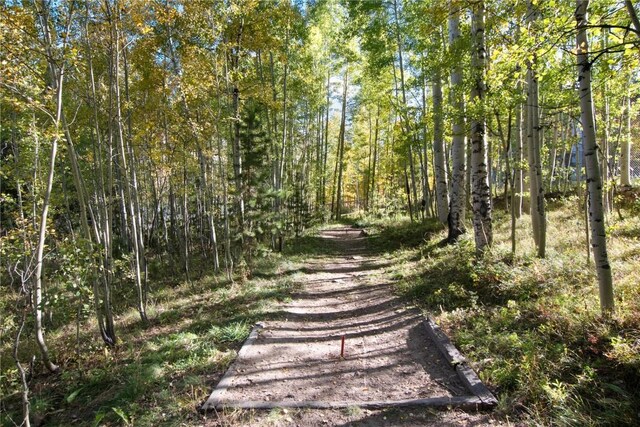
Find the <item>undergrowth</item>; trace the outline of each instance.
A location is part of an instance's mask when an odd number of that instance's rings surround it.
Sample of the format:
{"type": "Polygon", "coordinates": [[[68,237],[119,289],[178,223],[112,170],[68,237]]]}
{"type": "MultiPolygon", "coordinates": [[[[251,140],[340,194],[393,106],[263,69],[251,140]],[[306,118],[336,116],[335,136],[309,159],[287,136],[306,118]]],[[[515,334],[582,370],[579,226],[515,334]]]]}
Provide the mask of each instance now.
{"type": "MultiPolygon", "coordinates": [[[[352,224],[367,230],[371,254],[389,260],[388,272],[401,293],[436,318],[499,398],[498,413],[527,425],[612,426],[640,424],[640,293],[640,217],[633,211],[623,211],[608,218],[609,251],[614,277],[617,311],[607,319],[600,315],[595,270],[587,261],[583,218],[576,198],[567,198],[549,203],[547,258],[536,258],[527,214],[517,221],[517,254],[511,255],[509,218],[503,211],[494,212],[494,246],[480,259],[475,258],[471,229],[454,245],[442,244],[447,230],[435,220],[414,223],[409,220],[362,218],[352,224]]],[[[274,302],[287,300],[296,287],[297,275],[305,272],[303,265],[311,257],[338,254],[339,249],[311,232],[289,244],[283,257],[272,255],[256,263],[247,279],[232,283],[203,269],[200,279],[187,282],[175,275],[175,268],[158,261],[150,267],[154,287],[148,311],[150,325],[140,324],[135,310],[116,300],[119,343],[113,350],[102,347],[92,319],[83,319],[77,331],[73,320],[51,329],[47,338],[63,373],[54,377],[37,365],[31,384],[32,422],[37,425],[195,425],[205,421],[197,410],[232,361],[255,321],[278,317],[274,302]]],[[[10,355],[10,340],[5,336],[2,346],[0,421],[8,426],[20,423],[19,383],[10,355]]],[[[35,352],[32,340],[24,338],[21,357],[24,361],[35,352]]],[[[9,310],[8,298],[0,298],[1,308],[9,310]]]]}
{"type": "MultiPolygon", "coordinates": [[[[218,275],[204,273],[200,279],[187,282],[166,267],[154,266],[152,300],[148,308],[149,325],[141,324],[135,310],[122,310],[116,316],[118,344],[113,350],[103,347],[92,319],[82,323],[78,337],[74,326],[70,325],[53,330],[48,334],[48,342],[61,368],[61,374],[54,376],[46,373],[38,364],[31,385],[32,425],[71,425],[106,426],[199,425],[205,420],[198,409],[234,358],[254,323],[278,315],[274,308],[276,302],[286,300],[295,288],[295,265],[271,256],[254,267],[264,275],[232,283],[218,275]]],[[[9,426],[20,425],[22,419],[16,370],[7,345],[2,348],[2,361],[0,425],[9,426]]],[[[25,338],[21,348],[23,361],[34,351],[31,342],[25,338]]],[[[116,301],[116,306],[124,306],[121,301],[116,301]]]]}
{"type": "Polygon", "coordinates": [[[436,230],[436,226],[412,224],[408,221],[397,225],[375,221],[362,221],[375,235],[378,246],[392,251],[395,261],[394,275],[401,293],[435,316],[499,398],[498,413],[523,421],[528,425],[604,426],[640,425],[640,290],[637,285],[640,278],[640,220],[627,212],[620,212],[626,219],[611,214],[608,220],[609,252],[613,272],[617,309],[611,317],[605,318],[600,313],[595,268],[587,259],[584,224],[577,199],[568,198],[549,203],[547,246],[547,258],[539,259],[535,255],[528,215],[523,215],[517,222],[517,250],[515,256],[511,253],[509,216],[502,210],[494,214],[494,245],[481,259],[475,259],[471,228],[456,245],[444,245],[445,231],[425,233],[425,229],[436,230]],[[398,241],[412,244],[399,246],[398,241]]]}

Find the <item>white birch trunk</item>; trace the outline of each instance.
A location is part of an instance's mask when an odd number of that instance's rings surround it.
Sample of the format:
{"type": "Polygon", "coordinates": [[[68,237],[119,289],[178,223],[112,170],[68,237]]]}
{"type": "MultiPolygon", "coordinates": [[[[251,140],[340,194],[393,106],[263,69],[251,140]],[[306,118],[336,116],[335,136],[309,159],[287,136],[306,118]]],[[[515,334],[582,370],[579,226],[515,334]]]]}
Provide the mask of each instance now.
{"type": "Polygon", "coordinates": [[[433,102],[434,138],[433,143],[436,189],[437,210],[439,220],[446,225],[449,212],[449,198],[447,176],[447,172],[445,162],[443,128],[443,100],[440,73],[436,70],[433,82],[433,102]]]}
{"type": "Polygon", "coordinates": [[[335,219],[339,220],[342,212],[342,186],[344,162],[345,129],[346,123],[346,110],[348,87],[348,70],[349,64],[347,63],[345,67],[345,72],[343,82],[343,93],[341,117],[341,121],[338,142],[338,150],[336,162],[337,172],[336,196],[335,219]]]}
{"type": "MultiPolygon", "coordinates": [[[[450,78],[451,84],[453,113],[451,159],[452,166],[450,200],[448,222],[448,242],[454,242],[461,234],[465,233],[465,210],[466,192],[465,188],[466,166],[466,147],[464,118],[463,75],[461,66],[458,60],[453,67],[450,78]]],[[[450,13],[448,21],[449,31],[449,51],[454,55],[460,38],[459,19],[459,11],[452,1],[450,5],[450,13]]]]}
{"type": "Polygon", "coordinates": [[[631,138],[631,100],[630,91],[628,90],[626,98],[626,122],[627,127],[626,136],[623,140],[621,148],[620,164],[621,176],[620,174],[621,185],[626,186],[631,186],[631,172],[630,174],[631,167],[630,163],[631,153],[631,147],[632,143],[631,138]]]}
{"type": "Polygon", "coordinates": [[[577,57],[580,104],[585,147],[585,162],[587,177],[587,188],[589,199],[589,222],[591,230],[591,244],[596,267],[599,286],[600,302],[603,313],[608,313],[614,309],[614,300],[611,268],[608,259],[604,218],[602,187],[597,152],[595,121],[591,87],[591,64],[589,60],[589,51],[587,33],[588,18],[587,13],[589,0],[578,0],[575,15],[577,26],[577,57]]]}
{"type": "MultiPolygon", "coordinates": [[[[522,104],[518,103],[516,107],[515,122],[515,141],[512,142],[512,160],[514,174],[513,187],[514,197],[512,202],[514,206],[515,217],[519,219],[522,214],[523,204],[523,199],[522,195],[523,191],[523,173],[522,164],[523,134],[522,130],[523,114],[522,104]]],[[[517,90],[519,93],[522,89],[522,83],[518,82],[517,90]]]]}
{"type": "Polygon", "coordinates": [[[472,168],[472,201],[474,234],[477,254],[481,254],[492,242],[492,210],[490,194],[490,189],[487,170],[487,143],[485,131],[485,118],[484,107],[485,85],[486,52],[484,34],[484,1],[480,1],[473,5],[472,14],[472,55],[471,64],[473,75],[473,84],[471,92],[471,102],[476,110],[473,115],[471,124],[472,168]]]}
{"type": "MultiPolygon", "coordinates": [[[[540,113],[539,107],[538,78],[535,68],[537,59],[535,55],[532,60],[528,65],[527,76],[528,89],[527,104],[528,112],[527,129],[530,195],[530,212],[532,220],[533,237],[537,248],[537,255],[542,258],[545,256],[546,240],[546,228],[545,207],[542,172],[540,152],[540,125],[539,121],[540,113]]],[[[533,7],[530,2],[527,20],[530,22],[535,19],[533,7]]]]}
{"type": "MultiPolygon", "coordinates": [[[[604,103],[602,114],[602,124],[601,128],[602,134],[602,142],[600,148],[602,156],[600,160],[601,166],[601,176],[603,183],[604,190],[603,199],[603,206],[605,214],[605,218],[611,211],[611,206],[612,204],[609,197],[609,188],[610,190],[609,179],[610,135],[610,118],[609,95],[608,84],[605,79],[601,87],[601,93],[604,103]]],[[[608,48],[608,30],[603,28],[601,31],[601,50],[605,52],[608,48]]]]}
{"type": "MultiPolygon", "coordinates": [[[[44,42],[51,82],[51,86],[54,90],[55,113],[53,117],[54,130],[49,161],[49,166],[38,226],[38,239],[36,249],[36,263],[33,292],[36,342],[40,350],[45,367],[51,372],[57,372],[60,368],[51,361],[47,344],[44,337],[43,316],[43,274],[44,252],[47,230],[48,214],[55,172],[55,167],[58,145],[60,137],[63,108],[63,85],[65,73],[64,65],[57,66],[54,60],[54,49],[49,26],[49,4],[43,0],[35,4],[36,10],[43,32],[44,42]]],[[[66,47],[67,35],[72,19],[71,12],[69,12],[63,44],[62,52],[66,47]]]]}
{"type": "MultiPolygon", "coordinates": [[[[243,257],[244,245],[245,212],[245,190],[243,162],[241,149],[240,132],[241,117],[240,112],[240,92],[238,80],[240,79],[239,72],[240,51],[244,27],[244,20],[242,20],[236,36],[235,45],[232,49],[231,55],[232,87],[232,109],[233,113],[232,140],[232,149],[235,189],[235,198],[237,213],[239,244],[237,258],[239,259],[243,257]]],[[[229,73],[226,69],[227,86],[229,86],[229,73]]]]}
{"type": "Polygon", "coordinates": [[[124,188],[125,202],[125,211],[127,212],[130,229],[130,235],[129,237],[133,247],[133,267],[135,275],[135,280],[137,296],[137,307],[140,317],[143,322],[147,322],[145,298],[144,297],[142,273],[142,250],[138,236],[139,226],[137,218],[137,212],[134,201],[135,194],[132,188],[133,182],[130,169],[134,167],[127,153],[127,142],[124,135],[119,76],[121,49],[120,32],[118,25],[119,18],[119,11],[116,4],[114,8],[115,15],[111,17],[114,19],[112,41],[115,49],[114,58],[113,88],[115,96],[115,105],[118,145],[122,178],[122,185],[124,188]]]}
{"type": "MultiPolygon", "coordinates": [[[[52,190],[59,136],[59,116],[58,116],[55,133],[52,143],[51,151],[49,161],[49,168],[38,228],[38,241],[36,251],[36,264],[34,294],[35,323],[36,341],[40,349],[43,359],[45,365],[49,371],[54,372],[58,371],[59,367],[50,360],[49,352],[44,337],[42,304],[43,306],[43,286],[42,282],[44,255],[44,251],[47,226],[49,204],[52,190]]],[[[61,103],[61,95],[58,95],[58,102],[61,103]]],[[[57,92],[61,92],[61,85],[57,92]]],[[[59,82],[62,83],[62,78],[59,82]]]]}
{"type": "MultiPolygon", "coordinates": [[[[422,171],[422,191],[423,195],[422,208],[422,212],[423,218],[428,217],[431,204],[429,182],[429,161],[427,145],[427,124],[425,120],[423,123],[422,130],[423,137],[421,161],[422,171]]],[[[423,67],[422,73],[423,75],[421,94],[422,92],[422,109],[423,117],[427,117],[426,86],[425,71],[423,67]]],[[[447,204],[447,215],[449,208],[447,204]]]]}

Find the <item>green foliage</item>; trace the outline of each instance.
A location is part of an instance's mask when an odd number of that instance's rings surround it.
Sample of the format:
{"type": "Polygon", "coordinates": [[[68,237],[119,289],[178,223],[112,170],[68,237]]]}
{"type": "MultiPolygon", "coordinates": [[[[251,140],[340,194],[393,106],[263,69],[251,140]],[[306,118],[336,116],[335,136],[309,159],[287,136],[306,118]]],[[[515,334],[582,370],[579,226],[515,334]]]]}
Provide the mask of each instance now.
{"type": "MultiPolygon", "coordinates": [[[[75,359],[64,362],[61,376],[48,379],[33,391],[32,412],[46,418],[53,424],[66,425],[77,420],[93,420],[93,425],[130,425],[169,424],[189,422],[198,423],[199,417],[193,409],[207,397],[212,383],[226,370],[255,321],[268,319],[279,314],[273,310],[273,303],[287,299],[295,285],[286,269],[293,268],[272,257],[257,264],[263,274],[245,282],[232,284],[217,276],[205,276],[195,284],[177,283],[173,278],[160,284],[153,307],[149,309],[151,324],[148,328],[135,321],[136,312],[121,313],[119,317],[122,328],[118,347],[112,350],[97,345],[91,329],[84,327],[90,323],[82,320],[80,352],[75,359]]],[[[18,395],[13,393],[17,386],[15,368],[8,370],[4,365],[0,382],[3,392],[5,409],[17,420],[20,409],[18,395]]],[[[75,351],[75,330],[61,330],[55,334],[60,352],[75,351]]]]}
{"type": "Polygon", "coordinates": [[[215,326],[210,329],[209,334],[215,343],[236,342],[241,342],[249,335],[250,327],[246,322],[239,321],[241,322],[235,322],[221,327],[215,326]]]}
{"type": "MultiPolygon", "coordinates": [[[[337,184],[333,172],[338,156],[340,76],[349,71],[342,194],[357,214],[364,209],[368,216],[355,224],[369,229],[373,251],[400,260],[395,276],[406,295],[442,313],[442,320],[461,327],[457,339],[483,363],[485,377],[503,391],[503,409],[517,412],[520,404],[536,419],[561,424],[625,423],[638,394],[619,379],[638,377],[637,318],[639,293],[637,276],[640,199],[635,191],[620,192],[614,201],[625,220],[610,218],[607,228],[614,245],[619,318],[608,324],[595,315],[591,268],[584,267],[580,213],[565,210],[565,200],[549,203],[559,213],[555,233],[573,236],[554,241],[548,260],[541,261],[528,254],[512,257],[504,236],[485,258],[472,262],[473,243],[465,238],[455,247],[441,247],[443,226],[432,220],[411,223],[405,217],[410,203],[420,202],[424,185],[433,190],[431,84],[435,76],[442,78],[445,101],[467,94],[470,87],[470,2],[429,0],[363,1],[174,0],[166,1],[83,2],[0,2],[0,263],[0,353],[8,355],[26,295],[32,290],[35,245],[53,139],[60,140],[47,227],[43,283],[46,338],[66,371],[57,380],[34,379],[34,413],[50,416],[57,406],[79,411],[95,424],[160,424],[178,422],[203,392],[199,365],[222,370],[268,301],[285,299],[293,286],[294,267],[277,279],[261,270],[273,262],[279,237],[305,235],[283,251],[292,259],[339,251],[304,231],[326,219],[337,184]],[[108,293],[123,347],[104,352],[93,335],[95,306],[106,306],[108,293]],[[148,262],[146,289],[151,320],[148,331],[137,324],[136,260],[148,262]],[[210,274],[214,250],[230,274],[239,273],[240,289],[210,274]],[[451,5],[461,10],[461,38],[449,46],[446,26],[451,5]],[[61,120],[57,120],[57,99],[51,71],[64,67],[61,120]],[[447,81],[452,67],[459,65],[464,73],[461,93],[452,93],[447,81]],[[131,211],[137,212],[144,251],[136,258],[131,211]],[[244,166],[240,186],[234,176],[238,161],[244,166]],[[417,196],[407,194],[414,171],[417,196]],[[239,219],[240,198],[245,208],[244,224],[239,219]],[[236,147],[236,124],[240,125],[240,146],[236,147]],[[476,337],[490,335],[484,348],[476,337]],[[281,186],[274,181],[282,167],[281,186]],[[167,415],[156,408],[172,406],[167,415]],[[506,356],[492,361],[494,351],[506,356]]],[[[563,195],[579,181],[573,165],[557,164],[578,147],[573,3],[565,1],[506,1],[486,1],[487,78],[486,117],[495,191],[503,190],[510,118],[524,100],[522,83],[528,65],[536,71],[540,82],[544,183],[563,195]],[[528,21],[528,3],[540,17],[528,21]]],[[[591,1],[594,97],[602,149],[613,166],[624,131],[625,99],[638,91],[638,34],[630,30],[627,10],[611,0],[591,1]],[[610,153],[605,153],[605,128],[609,133],[610,153]]],[[[19,355],[25,361],[37,350],[33,341],[33,317],[29,311],[19,355]]],[[[5,364],[0,369],[2,396],[19,388],[15,367],[5,364]]],[[[454,110],[444,102],[445,144],[449,144],[454,110]]],[[[528,249],[530,231],[519,221],[518,242],[528,249]]],[[[506,217],[496,217],[495,227],[505,234],[506,217]]],[[[478,113],[470,104],[465,119],[478,113]]],[[[611,179],[604,180],[605,191],[614,187],[611,179]]]]}
{"type": "MultiPolygon", "coordinates": [[[[529,232],[527,223],[518,222],[518,235],[525,252],[512,258],[509,249],[509,227],[504,223],[498,227],[494,246],[482,259],[476,259],[472,241],[466,238],[452,246],[441,246],[442,233],[430,234],[419,247],[392,245],[395,275],[401,293],[433,314],[479,371],[481,376],[496,392],[500,400],[499,411],[526,423],[561,425],[635,425],[638,421],[637,406],[640,401],[640,361],[638,357],[638,310],[640,298],[636,285],[619,279],[631,275],[636,281],[639,257],[626,258],[630,247],[637,247],[637,240],[617,230],[611,242],[611,261],[618,280],[617,298],[621,305],[612,319],[601,318],[594,272],[585,266],[585,258],[578,242],[584,238],[578,230],[550,235],[548,259],[535,258],[532,245],[521,238],[529,232]]],[[[550,223],[577,217],[576,202],[570,199],[551,203],[550,223]]],[[[636,218],[621,221],[609,218],[616,230],[637,229],[636,218]]],[[[380,231],[410,241],[405,228],[400,224],[394,232],[380,231]]],[[[425,234],[415,226],[412,239],[418,240],[425,234]]],[[[380,226],[374,222],[367,224],[371,231],[380,226]]]]}

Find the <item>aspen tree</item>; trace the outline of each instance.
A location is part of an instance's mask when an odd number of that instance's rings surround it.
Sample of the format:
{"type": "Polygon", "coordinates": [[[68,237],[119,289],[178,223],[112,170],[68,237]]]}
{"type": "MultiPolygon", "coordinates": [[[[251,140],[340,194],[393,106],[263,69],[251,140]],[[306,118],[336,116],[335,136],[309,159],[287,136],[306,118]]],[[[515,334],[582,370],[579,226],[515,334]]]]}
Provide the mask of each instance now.
{"type": "Polygon", "coordinates": [[[113,52],[113,60],[112,89],[114,94],[116,130],[116,137],[118,144],[119,165],[124,198],[122,202],[124,206],[123,212],[127,213],[128,224],[124,227],[129,229],[129,238],[132,244],[133,252],[133,266],[135,283],[137,295],[137,308],[142,321],[147,323],[146,306],[146,294],[143,287],[144,259],[143,248],[140,237],[139,207],[135,199],[137,195],[137,179],[134,171],[135,165],[130,148],[130,134],[125,135],[124,122],[122,111],[122,106],[120,82],[120,62],[123,49],[119,24],[120,20],[120,11],[116,1],[109,13],[111,23],[111,40],[113,52]]]}
{"type": "Polygon", "coordinates": [[[93,62],[93,47],[89,35],[89,21],[90,17],[89,4],[85,2],[85,11],[84,34],[91,109],[91,118],[94,141],[94,168],[97,172],[97,185],[95,197],[97,201],[97,216],[99,220],[94,222],[96,233],[95,240],[101,247],[102,266],[101,270],[102,292],[98,287],[98,283],[94,281],[93,291],[94,295],[94,304],[99,328],[103,341],[109,345],[115,344],[116,340],[115,330],[111,300],[111,287],[113,280],[112,268],[113,262],[112,207],[112,190],[113,186],[112,157],[110,149],[107,156],[103,156],[104,144],[100,127],[98,97],[93,62]]]}
{"type": "Polygon", "coordinates": [[[473,84],[471,92],[471,102],[476,110],[471,121],[472,173],[472,200],[474,233],[476,246],[476,253],[481,254],[492,242],[493,237],[492,226],[492,210],[487,169],[487,150],[485,114],[484,108],[485,86],[486,50],[484,32],[485,7],[483,1],[479,1],[472,7],[472,62],[473,84]]]}
{"type": "MultiPolygon", "coordinates": [[[[39,216],[36,250],[36,266],[34,275],[33,296],[36,342],[39,348],[45,367],[51,372],[56,372],[60,369],[51,359],[44,335],[43,316],[43,275],[45,242],[47,233],[47,224],[54,178],[57,153],[62,130],[63,102],[63,87],[66,69],[64,61],[56,62],[57,55],[54,54],[54,42],[51,35],[49,18],[50,12],[48,2],[42,0],[35,4],[38,17],[43,32],[44,42],[50,76],[50,83],[54,99],[55,111],[51,116],[53,123],[53,135],[49,160],[48,170],[42,204],[39,216]]],[[[62,41],[62,53],[66,51],[69,31],[71,25],[73,10],[68,11],[65,35],[62,41]]]]}
{"type": "MultiPolygon", "coordinates": [[[[463,75],[462,68],[459,61],[455,61],[452,69],[450,78],[452,94],[453,119],[452,126],[452,144],[451,151],[452,173],[448,220],[448,242],[455,242],[459,236],[465,233],[465,212],[466,192],[465,188],[466,166],[466,147],[464,118],[463,75]]],[[[451,56],[456,54],[460,39],[459,18],[460,13],[456,2],[450,1],[450,12],[448,20],[449,32],[449,48],[451,56]]]]}
{"type": "MultiPolygon", "coordinates": [[[[540,152],[541,148],[541,136],[539,98],[537,66],[537,57],[534,52],[532,59],[527,64],[527,131],[529,174],[530,194],[530,210],[532,222],[533,235],[539,257],[544,258],[546,246],[546,217],[540,152]]],[[[527,19],[530,29],[537,18],[537,13],[531,0],[528,4],[528,12],[527,19]]]]}
{"type": "Polygon", "coordinates": [[[631,172],[630,174],[631,167],[630,163],[631,157],[631,148],[632,144],[631,137],[631,100],[630,89],[627,89],[627,93],[625,98],[626,106],[625,110],[626,126],[626,134],[622,141],[620,160],[620,184],[624,186],[631,186],[631,172]]]}
{"type": "Polygon", "coordinates": [[[336,197],[335,212],[333,217],[338,220],[341,218],[342,204],[343,181],[344,161],[345,136],[346,120],[346,110],[348,86],[349,63],[345,63],[345,69],[343,81],[343,91],[341,117],[340,127],[338,139],[338,143],[336,163],[337,177],[335,185],[336,197]]]}
{"type": "Polygon", "coordinates": [[[589,58],[589,46],[587,34],[589,0],[578,0],[575,12],[575,17],[577,24],[577,60],[581,118],[585,148],[585,162],[587,177],[588,207],[588,215],[591,232],[591,245],[594,257],[598,279],[601,309],[605,314],[611,312],[614,308],[614,299],[611,267],[609,263],[607,250],[603,203],[602,184],[599,167],[595,123],[591,85],[591,72],[592,64],[589,58]]]}
{"type": "Polygon", "coordinates": [[[434,161],[436,187],[436,194],[438,218],[442,223],[446,224],[449,213],[449,198],[447,176],[444,151],[443,118],[443,102],[440,71],[436,70],[433,80],[433,85],[434,137],[433,141],[434,161]]]}
{"type": "MultiPolygon", "coordinates": [[[[513,172],[514,176],[512,187],[514,195],[512,202],[514,209],[514,216],[519,219],[522,214],[523,202],[522,192],[523,194],[523,172],[522,161],[523,139],[522,124],[523,126],[523,106],[521,102],[518,102],[516,106],[515,113],[514,139],[511,143],[513,172]]],[[[518,80],[517,87],[517,92],[519,95],[522,91],[522,82],[518,80]]]]}

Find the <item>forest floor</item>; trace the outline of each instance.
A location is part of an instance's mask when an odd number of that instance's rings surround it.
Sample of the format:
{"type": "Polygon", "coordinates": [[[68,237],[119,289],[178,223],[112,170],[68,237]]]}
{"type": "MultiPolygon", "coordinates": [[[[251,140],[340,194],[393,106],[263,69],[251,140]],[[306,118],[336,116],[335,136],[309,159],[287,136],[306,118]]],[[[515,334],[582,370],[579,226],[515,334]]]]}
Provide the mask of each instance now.
{"type": "MultiPolygon", "coordinates": [[[[118,343],[114,349],[103,346],[90,310],[77,317],[65,315],[90,299],[62,299],[53,304],[46,325],[50,349],[62,372],[52,376],[36,361],[30,386],[32,426],[178,426],[491,425],[640,426],[640,204],[640,195],[620,205],[608,218],[608,246],[616,290],[616,312],[607,318],[600,314],[595,270],[587,258],[583,199],[570,195],[548,199],[547,258],[537,258],[528,215],[516,221],[517,252],[512,254],[509,214],[499,205],[494,212],[494,246],[480,259],[476,258],[472,232],[465,234],[456,245],[441,245],[447,231],[437,220],[411,221],[407,218],[379,215],[352,220],[370,235],[361,238],[358,230],[331,226],[307,230],[303,236],[289,240],[284,252],[255,256],[233,282],[212,270],[209,258],[192,257],[191,280],[186,280],[176,259],[160,253],[150,259],[149,323],[141,322],[132,301],[136,300],[126,266],[119,268],[113,294],[118,343]],[[430,314],[457,346],[499,401],[492,413],[406,408],[371,410],[356,406],[333,410],[286,409],[232,410],[202,414],[199,409],[232,365],[255,323],[263,323],[259,352],[287,333],[298,338],[281,343],[286,350],[280,362],[306,368],[296,379],[294,371],[269,370],[249,388],[230,390],[226,397],[275,401],[315,399],[324,401],[409,398],[458,394],[458,386],[434,359],[424,359],[431,349],[416,344],[427,342],[417,326],[418,310],[430,314]],[[338,358],[342,334],[345,338],[345,360],[338,358]],[[309,352],[309,338],[320,343],[314,352],[309,352]],[[387,351],[366,360],[365,351],[387,351]]],[[[15,426],[21,423],[20,386],[11,356],[13,334],[0,330],[0,426],[15,426]]],[[[23,363],[38,353],[32,336],[24,335],[19,356],[23,363]]],[[[0,292],[0,307],[14,307],[10,293],[0,292]]],[[[248,382],[249,367],[236,379],[248,382]]],[[[259,369],[268,360],[255,360],[259,369]]]]}
{"type": "Polygon", "coordinates": [[[318,248],[326,248],[326,253],[309,257],[296,278],[301,287],[288,303],[283,303],[277,319],[259,324],[256,337],[244,346],[212,402],[222,406],[242,403],[274,406],[269,410],[243,410],[226,408],[220,412],[210,411],[208,425],[289,425],[310,426],[337,425],[341,426],[430,425],[470,426],[501,424],[486,413],[468,412],[452,409],[439,411],[415,406],[410,408],[370,410],[361,408],[363,402],[407,400],[470,395],[457,375],[427,335],[423,314],[397,295],[387,273],[391,261],[373,252],[361,230],[344,226],[325,229],[316,236],[318,248]],[[283,409],[282,406],[296,406],[303,402],[330,403],[347,406],[340,409],[283,409]],[[344,352],[341,358],[343,336],[344,352]]]}

